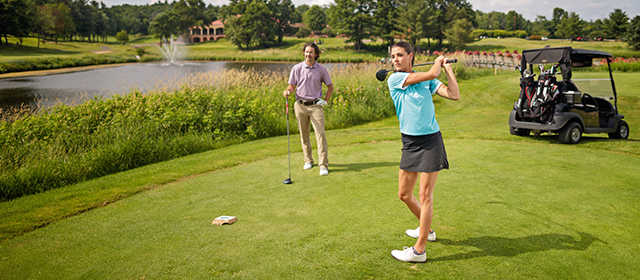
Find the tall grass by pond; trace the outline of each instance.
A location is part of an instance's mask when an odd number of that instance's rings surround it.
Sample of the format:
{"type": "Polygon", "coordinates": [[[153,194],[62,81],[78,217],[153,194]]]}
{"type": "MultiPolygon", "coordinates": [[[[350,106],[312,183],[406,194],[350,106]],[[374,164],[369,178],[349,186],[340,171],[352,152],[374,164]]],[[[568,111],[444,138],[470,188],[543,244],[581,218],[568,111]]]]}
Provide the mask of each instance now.
{"type": "MultiPolygon", "coordinates": [[[[9,121],[0,121],[0,189],[0,200],[5,201],[137,167],[244,141],[286,134],[285,101],[281,94],[286,86],[288,72],[265,72],[250,70],[228,70],[216,73],[197,73],[180,80],[159,82],[155,86],[155,90],[145,94],[135,91],[105,99],[99,98],[74,106],[60,104],[38,113],[15,117],[5,116],[9,121]],[[181,85],[178,90],[168,91],[175,83],[181,85]]],[[[331,73],[335,88],[330,105],[325,108],[327,129],[347,127],[387,117],[394,114],[393,104],[389,102],[386,84],[375,80],[374,72],[383,66],[377,64],[359,64],[335,68],[331,73]]],[[[463,76],[470,70],[458,68],[463,76]]],[[[296,134],[297,128],[293,124],[291,133],[296,134]]],[[[295,118],[290,115],[291,120],[295,125],[295,118]]]]}

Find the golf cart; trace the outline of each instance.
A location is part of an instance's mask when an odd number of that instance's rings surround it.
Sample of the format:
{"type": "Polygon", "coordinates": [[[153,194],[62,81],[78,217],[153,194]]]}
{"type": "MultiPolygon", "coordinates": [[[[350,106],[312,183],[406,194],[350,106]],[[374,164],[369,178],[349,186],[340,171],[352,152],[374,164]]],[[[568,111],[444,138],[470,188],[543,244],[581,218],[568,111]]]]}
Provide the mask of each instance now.
{"type": "MultiPolygon", "coordinates": [[[[573,49],[569,47],[549,48],[524,50],[522,54],[521,65],[516,67],[520,72],[520,93],[519,98],[510,114],[509,123],[511,135],[527,136],[532,132],[537,135],[543,132],[557,134],[561,143],[570,144],[576,144],[580,142],[583,133],[608,133],[609,138],[622,139],[627,139],[629,135],[629,128],[627,123],[623,120],[624,116],[619,113],[617,105],[617,94],[610,66],[612,55],[606,52],[580,49],[573,49]],[[572,79],[572,67],[592,67],[595,58],[597,63],[606,60],[608,68],[608,77],[601,79],[572,79]],[[538,64],[539,75],[536,81],[533,64],[538,64]],[[556,78],[557,73],[561,73],[561,79],[556,78]],[[550,69],[545,69],[545,65],[552,65],[550,69]]],[[[590,76],[598,72],[588,72],[590,76]]]]}

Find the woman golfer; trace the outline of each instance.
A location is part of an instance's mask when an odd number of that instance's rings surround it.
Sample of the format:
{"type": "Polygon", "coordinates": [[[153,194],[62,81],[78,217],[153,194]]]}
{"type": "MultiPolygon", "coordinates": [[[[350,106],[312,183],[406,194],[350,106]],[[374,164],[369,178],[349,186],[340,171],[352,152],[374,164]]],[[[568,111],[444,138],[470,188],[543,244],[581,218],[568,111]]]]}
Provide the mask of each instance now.
{"type": "Polygon", "coordinates": [[[439,170],[450,168],[448,162],[442,136],[437,122],[435,118],[435,109],[432,98],[434,94],[453,100],[460,100],[458,84],[451,66],[443,56],[436,57],[435,64],[426,72],[412,72],[414,57],[413,47],[408,43],[400,42],[393,45],[391,49],[391,56],[395,71],[389,77],[387,82],[396,111],[402,136],[403,149],[399,169],[399,197],[419,220],[419,228],[406,230],[406,234],[418,239],[413,247],[406,247],[402,250],[394,250],[390,253],[396,259],[407,262],[426,262],[426,241],[436,241],[435,233],[431,228],[433,216],[433,193],[439,170]],[[441,71],[443,67],[448,81],[448,86],[436,79],[441,71]],[[419,177],[419,201],[413,194],[414,187],[419,177]]]}

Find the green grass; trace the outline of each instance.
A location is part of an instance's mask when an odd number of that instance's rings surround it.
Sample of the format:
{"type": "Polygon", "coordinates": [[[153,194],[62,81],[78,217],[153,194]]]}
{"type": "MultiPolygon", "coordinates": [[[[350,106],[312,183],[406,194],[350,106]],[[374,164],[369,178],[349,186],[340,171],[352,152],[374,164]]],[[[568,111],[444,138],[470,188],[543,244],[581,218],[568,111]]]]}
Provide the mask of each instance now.
{"type": "Polygon", "coordinates": [[[401,145],[395,117],[353,128],[327,131],[330,147],[330,176],[318,177],[316,169],[302,171],[302,157],[296,135],[292,135],[292,185],[281,184],[287,175],[286,137],[269,138],[163,162],[0,204],[2,232],[8,232],[6,225],[53,216],[33,230],[23,230],[23,234],[0,242],[0,279],[44,278],[123,279],[135,278],[240,279],[373,279],[433,278],[444,279],[630,279],[640,277],[640,216],[637,183],[640,179],[640,139],[634,128],[640,127],[640,99],[637,74],[615,74],[620,96],[620,108],[631,128],[630,140],[614,140],[588,135],[580,145],[560,145],[553,136],[517,137],[508,133],[508,114],[517,95],[517,76],[510,73],[461,81],[462,95],[460,102],[438,101],[436,107],[452,168],[441,172],[436,186],[434,227],[440,240],[427,246],[427,264],[408,264],[395,261],[388,252],[415,243],[403,231],[418,224],[397,196],[397,169],[401,145]],[[220,215],[235,215],[240,219],[232,226],[211,226],[211,220],[220,215]],[[91,200],[94,207],[74,212],[70,210],[91,200]]]}
{"type": "Polygon", "coordinates": [[[21,46],[14,45],[18,40],[14,37],[9,37],[9,42],[13,45],[1,45],[0,50],[3,54],[0,58],[0,62],[16,61],[43,58],[50,58],[54,57],[67,58],[89,56],[97,55],[106,52],[111,55],[129,55],[133,54],[132,50],[134,45],[145,44],[149,44],[149,37],[142,37],[132,36],[130,42],[124,46],[117,42],[114,38],[110,38],[105,42],[99,42],[59,41],[57,45],[52,41],[47,41],[44,45],[41,41],[39,49],[37,46],[37,42],[36,38],[24,38],[21,46]],[[131,51],[131,54],[126,53],[131,51]]]}
{"type": "MultiPolygon", "coordinates": [[[[305,43],[313,41],[315,39],[307,38],[285,37],[282,45],[273,48],[258,50],[239,50],[229,41],[225,39],[194,44],[188,46],[188,56],[194,60],[231,60],[262,61],[300,61],[301,59],[298,54],[302,53],[302,49],[305,43]]],[[[320,62],[358,62],[375,61],[387,55],[383,52],[370,52],[362,50],[358,51],[354,50],[352,45],[345,43],[346,39],[334,38],[323,38],[324,42],[319,45],[321,51],[320,62]]]]}

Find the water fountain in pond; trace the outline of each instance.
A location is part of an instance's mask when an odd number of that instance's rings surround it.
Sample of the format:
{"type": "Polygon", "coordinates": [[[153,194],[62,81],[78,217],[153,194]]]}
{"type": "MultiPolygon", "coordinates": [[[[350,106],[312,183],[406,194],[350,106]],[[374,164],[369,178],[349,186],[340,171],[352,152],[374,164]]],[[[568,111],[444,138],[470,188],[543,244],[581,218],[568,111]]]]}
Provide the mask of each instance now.
{"type": "Polygon", "coordinates": [[[181,43],[177,43],[172,34],[169,41],[163,36],[163,41],[159,47],[160,50],[164,56],[168,63],[163,63],[163,65],[177,65],[181,66],[185,64],[179,64],[175,62],[179,60],[184,57],[183,52],[179,46],[177,46],[181,43]]]}

